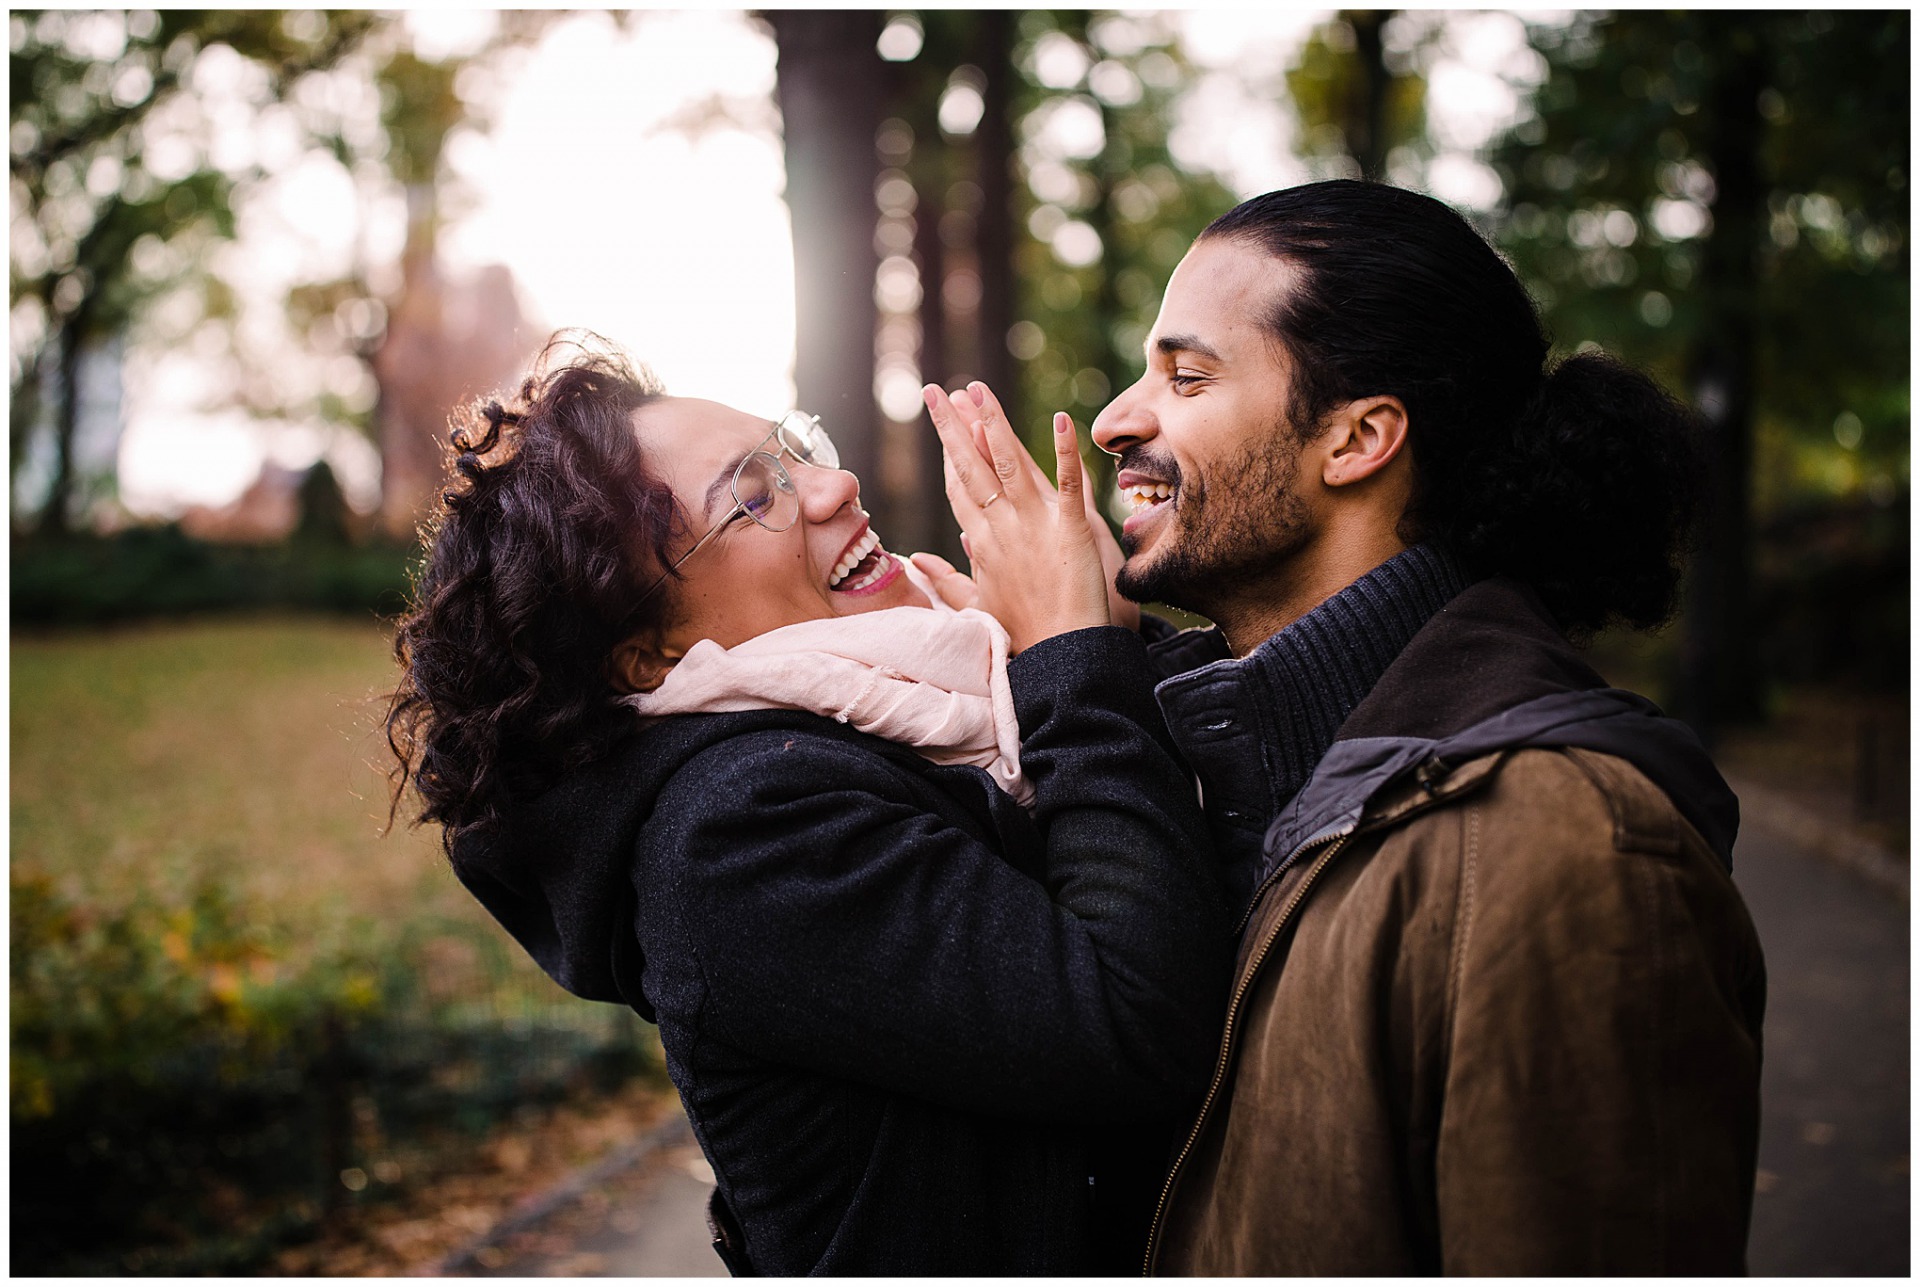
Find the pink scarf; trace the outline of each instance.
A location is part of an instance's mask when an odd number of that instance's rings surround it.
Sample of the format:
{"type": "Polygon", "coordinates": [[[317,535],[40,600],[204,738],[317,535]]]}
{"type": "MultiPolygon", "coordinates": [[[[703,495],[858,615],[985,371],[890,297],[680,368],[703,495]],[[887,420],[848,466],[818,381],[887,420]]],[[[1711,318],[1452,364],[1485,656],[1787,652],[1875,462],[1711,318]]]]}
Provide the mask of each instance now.
{"type": "Polygon", "coordinates": [[[810,711],[910,748],[937,764],[973,764],[986,770],[997,785],[1029,808],[1034,794],[1019,765],[1019,730],[1007,678],[1008,634],[995,618],[976,609],[955,610],[900,607],[848,617],[808,621],[772,630],[727,650],[707,639],[692,646],[656,690],[622,699],[645,717],[774,708],[810,711]]]}

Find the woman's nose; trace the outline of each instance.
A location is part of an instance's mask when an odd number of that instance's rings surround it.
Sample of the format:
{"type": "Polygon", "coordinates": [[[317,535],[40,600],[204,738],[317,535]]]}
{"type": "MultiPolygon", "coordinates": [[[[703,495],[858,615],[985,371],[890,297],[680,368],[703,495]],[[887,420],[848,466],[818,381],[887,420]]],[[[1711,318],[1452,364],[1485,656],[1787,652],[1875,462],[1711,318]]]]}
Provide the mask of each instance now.
{"type": "Polygon", "coordinates": [[[1145,377],[1124,390],[1097,415],[1091,428],[1092,441],[1108,454],[1118,455],[1128,447],[1152,438],[1156,432],[1151,416],[1144,410],[1144,399],[1139,396],[1145,377]]]}
{"type": "Polygon", "coordinates": [[[846,469],[797,464],[790,469],[800,496],[803,512],[809,521],[826,521],[848,504],[858,505],[860,483],[856,475],[846,469]]]}

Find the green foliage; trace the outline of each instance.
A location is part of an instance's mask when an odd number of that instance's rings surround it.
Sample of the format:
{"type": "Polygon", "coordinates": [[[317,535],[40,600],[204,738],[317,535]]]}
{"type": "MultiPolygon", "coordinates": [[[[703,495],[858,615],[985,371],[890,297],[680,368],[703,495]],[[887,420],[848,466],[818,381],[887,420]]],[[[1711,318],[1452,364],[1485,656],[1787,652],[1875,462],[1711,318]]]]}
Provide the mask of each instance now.
{"type": "Polygon", "coordinates": [[[1745,215],[1721,209],[1711,157],[1728,106],[1725,85],[1749,63],[1756,78],[1763,194],[1756,254],[1737,284],[1757,338],[1758,502],[1762,513],[1811,497],[1875,495],[1882,504],[1907,487],[1909,396],[1908,62],[1911,17],[1905,13],[1627,11],[1531,32],[1550,69],[1530,119],[1516,128],[1493,156],[1509,200],[1493,231],[1535,293],[1562,348],[1597,341],[1686,388],[1699,345],[1712,339],[1720,301],[1701,290],[1704,249],[1718,222],[1745,215]]]}
{"type": "Polygon", "coordinates": [[[1900,693],[1908,687],[1911,662],[1910,590],[1911,586],[1910,505],[1905,495],[1888,506],[1866,500],[1808,503],[1782,508],[1761,525],[1757,535],[1754,617],[1762,672],[1777,684],[1843,685],[1867,692],[1900,693]]]}
{"type": "MultiPolygon", "coordinates": [[[[221,163],[183,128],[177,108],[203,94],[199,74],[226,81],[239,100],[278,101],[301,76],[336,65],[380,20],[371,14],[334,11],[15,11],[9,15],[10,139],[14,232],[10,248],[11,372],[10,459],[17,472],[41,409],[41,382],[58,373],[54,423],[56,466],[42,524],[54,533],[68,526],[77,494],[88,485],[72,467],[77,368],[81,354],[127,332],[157,297],[187,285],[211,286],[204,260],[211,243],[233,237],[236,188],[260,174],[255,164],[221,163]]],[[[220,315],[218,292],[203,300],[203,317],[220,315]]]]}
{"type": "Polygon", "coordinates": [[[308,470],[297,491],[297,504],[300,518],[294,534],[295,542],[345,548],[350,542],[351,512],[331,467],[323,459],[308,470]]]}
{"type": "Polygon", "coordinates": [[[1389,67],[1381,47],[1381,33],[1394,11],[1348,11],[1313,30],[1287,77],[1287,89],[1301,125],[1304,155],[1319,162],[1325,177],[1384,177],[1384,159],[1396,148],[1407,149],[1420,160],[1430,159],[1432,148],[1426,132],[1425,110],[1426,84],[1423,76],[1389,67]],[[1356,37],[1363,29],[1371,38],[1364,48],[1356,37]],[[1347,164],[1326,165],[1329,160],[1347,164]]]}
{"type": "MultiPolygon", "coordinates": [[[[139,351],[193,337],[199,350],[227,348],[232,356],[212,396],[264,420],[318,421],[369,432],[375,401],[369,363],[386,323],[364,237],[342,277],[292,286],[283,329],[258,307],[238,326],[238,293],[210,265],[210,251],[235,235],[235,211],[277,174],[325,153],[363,193],[386,177],[406,186],[416,217],[409,252],[431,246],[434,223],[446,209],[441,152],[456,125],[485,128],[488,104],[467,104],[454,88],[471,59],[425,60],[408,50],[406,29],[390,13],[344,10],[138,10],[129,12],[16,11],[9,16],[14,229],[9,260],[12,337],[10,461],[16,477],[26,461],[54,460],[45,498],[26,497],[48,535],[95,518],[113,486],[110,477],[82,477],[75,461],[75,408],[81,360],[123,340],[139,351]]],[[[477,57],[543,30],[549,13],[498,14],[495,38],[477,57]]]]}
{"type": "MultiPolygon", "coordinates": [[[[14,541],[11,560],[11,606],[14,625],[91,625],[185,614],[281,607],[392,615],[401,609],[407,587],[409,548],[384,544],[351,545],[344,540],[344,506],[331,510],[323,503],[309,507],[295,540],[281,546],[229,546],[196,541],[173,526],[131,528],[108,536],[74,534],[57,539],[35,538],[14,541]]],[[[323,491],[332,477],[321,468],[310,473],[307,488],[323,491]]]]}
{"type": "Polygon", "coordinates": [[[438,1128],[480,1132],[518,1104],[553,1099],[588,1080],[608,1084],[656,1067],[625,1026],[500,1002],[511,971],[484,970],[470,995],[435,997],[425,982],[435,947],[466,947],[480,961],[493,944],[466,925],[416,921],[393,928],[362,922],[348,934],[311,941],[311,931],[240,900],[225,881],[204,874],[179,904],[141,890],[127,904],[93,904],[65,898],[49,876],[15,870],[11,882],[11,1104],[14,1166],[36,1178],[31,1192],[15,1191],[14,1264],[27,1272],[242,1271],[329,1205],[348,1200],[338,1173],[349,1166],[369,1173],[397,1144],[438,1128]],[[238,1210],[203,1200],[221,1187],[244,1190],[251,1200],[238,1210]],[[355,1128],[354,1111],[378,1129],[355,1128]]]}
{"type": "MultiPolygon", "coordinates": [[[[1080,11],[1033,11],[1023,15],[1015,60],[1028,78],[1016,101],[1017,133],[1030,136],[1019,155],[1026,183],[1017,190],[1016,209],[1027,234],[1019,238],[1015,253],[1024,406],[1070,411],[1083,432],[1106,403],[1144,370],[1144,345],[1166,280],[1200,230],[1234,204],[1234,195],[1216,178],[1185,173],[1168,150],[1173,100],[1193,75],[1170,27],[1130,15],[1124,38],[1100,16],[1080,11]],[[1057,154],[1031,138],[1046,116],[1064,106],[1098,113],[1104,143],[1090,158],[1057,154]],[[1034,62],[1036,47],[1049,37],[1070,39],[1078,46],[1089,72],[1073,86],[1052,88],[1040,83],[1034,62]],[[1085,223],[1098,240],[1099,257],[1085,266],[1068,263],[1057,251],[1053,233],[1069,222],[1085,223]],[[1104,98],[1090,81],[1097,70],[1104,98]]],[[[1052,460],[1046,421],[1030,417],[1026,427],[1039,460],[1052,460]]]]}
{"type": "Polygon", "coordinates": [[[11,1109],[15,1121],[32,1121],[71,1111],[90,1092],[109,1086],[114,1095],[143,1098],[181,1077],[180,1058],[204,1060],[216,1081],[244,1080],[250,1067],[267,1062],[330,1014],[353,1019],[372,1012],[380,1002],[379,969],[370,961],[344,958],[291,967],[293,936],[290,930],[243,914],[228,886],[204,874],[178,906],[142,890],[123,906],[95,906],[64,896],[47,874],[15,869],[11,875],[11,1109]]]}
{"type": "Polygon", "coordinates": [[[434,1140],[472,1138],[521,1104],[658,1071],[652,1045],[630,1013],[567,999],[502,936],[447,872],[432,836],[401,831],[378,839],[371,801],[351,790],[355,758],[372,755],[364,694],[391,675],[385,636],[370,628],[321,618],[177,626],[14,641],[11,939],[11,1128],[15,1173],[12,1263],[24,1273],[256,1273],[276,1246],[308,1233],[329,1208],[384,1199],[434,1140]],[[330,736],[344,720],[359,737],[330,736]]]}
{"type": "Polygon", "coordinates": [[[453,88],[460,64],[428,62],[404,51],[392,55],[379,75],[382,98],[381,118],[389,143],[388,164],[395,178],[408,185],[430,185],[436,180],[446,135],[465,115],[465,107],[453,88]]]}

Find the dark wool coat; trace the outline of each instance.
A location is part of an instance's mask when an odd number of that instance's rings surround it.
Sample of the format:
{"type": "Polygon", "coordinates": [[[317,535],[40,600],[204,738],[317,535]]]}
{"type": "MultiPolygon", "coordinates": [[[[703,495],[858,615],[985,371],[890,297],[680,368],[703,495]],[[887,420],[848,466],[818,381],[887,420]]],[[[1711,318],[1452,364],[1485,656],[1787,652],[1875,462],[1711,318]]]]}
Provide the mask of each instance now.
{"type": "Polygon", "coordinates": [[[1142,641],[1111,626],[1049,639],[1014,658],[1009,670],[1036,807],[1030,816],[972,766],[936,766],[910,751],[811,715],[776,710],[662,720],[518,812],[501,831],[456,848],[457,874],[556,980],[581,996],[625,1002],[659,1024],[670,1073],[760,1274],[1084,1274],[1131,1269],[1176,1120],[1191,1111],[1205,1085],[1224,1002],[1230,944],[1205,822],[1161,723],[1142,641]]]}

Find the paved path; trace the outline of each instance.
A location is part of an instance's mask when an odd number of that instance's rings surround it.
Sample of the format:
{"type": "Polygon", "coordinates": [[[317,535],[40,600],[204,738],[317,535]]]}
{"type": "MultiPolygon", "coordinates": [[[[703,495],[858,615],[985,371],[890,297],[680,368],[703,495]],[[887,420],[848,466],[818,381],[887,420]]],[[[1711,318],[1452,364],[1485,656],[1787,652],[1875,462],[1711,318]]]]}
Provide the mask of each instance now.
{"type": "Polygon", "coordinates": [[[506,1238],[477,1271],[482,1277],[564,1276],[725,1277],[726,1270],[712,1248],[705,1221],[705,1205],[712,1186],[712,1172],[691,1139],[671,1145],[598,1186],[533,1228],[506,1238]]]}
{"type": "Polygon", "coordinates": [[[1910,925],[1908,908],[1840,869],[1809,857],[1779,833],[1749,825],[1736,848],[1735,879],[1747,901],[1767,958],[1769,993],[1764,1050],[1760,1171],[1749,1250],[1750,1270],[1755,1275],[1907,1275],[1910,1262],[1910,1014],[1909,1003],[1910,925]]]}
{"type": "MultiPolygon", "coordinates": [[[[1769,970],[1759,1182],[1749,1264],[1755,1276],[1851,1275],[1906,1276],[1909,1263],[1909,921],[1906,907],[1847,871],[1814,858],[1782,831],[1748,825],[1736,853],[1736,877],[1760,934],[1769,970]]],[[[709,1276],[724,1273],[708,1242],[703,1210],[712,1175],[691,1143],[677,1143],[501,1245],[482,1272],[497,1275],[709,1276]]]]}

